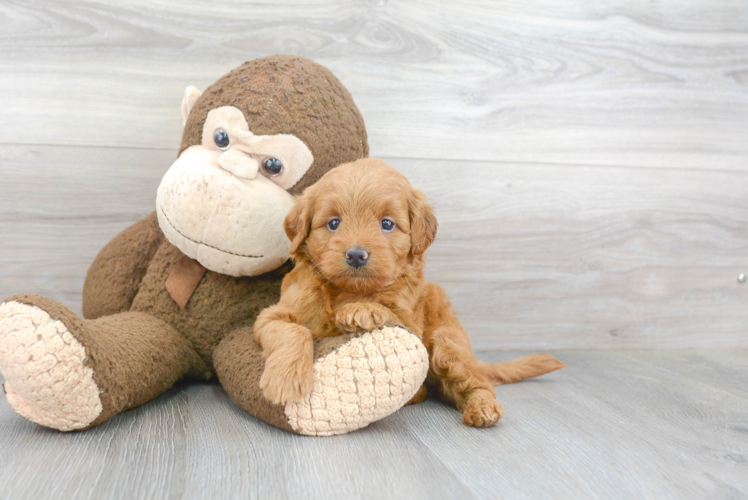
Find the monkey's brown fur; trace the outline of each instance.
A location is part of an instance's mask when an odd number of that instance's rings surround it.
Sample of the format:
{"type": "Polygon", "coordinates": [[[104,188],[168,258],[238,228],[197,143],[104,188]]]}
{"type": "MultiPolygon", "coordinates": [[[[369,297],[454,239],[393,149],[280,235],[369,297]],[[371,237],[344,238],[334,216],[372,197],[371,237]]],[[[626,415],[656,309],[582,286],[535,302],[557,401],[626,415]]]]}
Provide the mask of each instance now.
{"type": "Polygon", "coordinates": [[[411,402],[421,402],[429,391],[456,404],[465,424],[480,427],[492,425],[504,414],[492,386],[538,376],[563,367],[562,363],[552,356],[541,354],[492,365],[476,360],[465,332],[441,287],[424,279],[424,253],[436,236],[437,221],[425,195],[411,186],[404,176],[378,159],[364,159],[335,168],[306,190],[285,221],[285,229],[292,242],[291,253],[297,265],[284,279],[279,303],[262,311],[255,322],[255,338],[263,348],[266,364],[260,385],[266,397],[277,403],[301,399],[312,390],[313,340],[353,332],[367,331],[387,325],[403,325],[421,338],[429,353],[430,366],[427,382],[411,402]],[[346,263],[346,251],[356,246],[369,252],[366,265],[357,269],[346,263]],[[384,231],[380,225],[384,217],[395,223],[394,230],[384,231]],[[340,220],[338,228],[332,231],[327,224],[334,219],[340,220]]]}
{"type": "Polygon", "coordinates": [[[332,168],[346,161],[367,157],[369,150],[364,122],[348,91],[328,69],[305,58],[293,56],[273,56],[247,62],[233,70],[203,92],[186,121],[179,154],[191,145],[199,144],[208,111],[221,106],[235,106],[242,111],[253,134],[260,135],[283,133],[296,136],[310,148],[314,156],[314,162],[301,181],[288,190],[293,194],[300,193],[332,168]]]}
{"type": "MultiPolygon", "coordinates": [[[[184,309],[180,309],[165,288],[166,280],[183,254],[165,238],[153,213],[117,236],[103,248],[89,270],[83,292],[84,321],[59,303],[37,295],[16,295],[5,300],[38,307],[63,322],[73,336],[86,350],[85,365],[93,369],[93,379],[99,389],[103,410],[89,427],[103,422],[121,412],[155,398],[182,377],[211,378],[217,374],[228,393],[242,408],[277,426],[291,430],[282,409],[259,396],[258,381],[262,366],[259,350],[252,337],[252,326],[258,313],[278,300],[284,268],[254,277],[232,277],[207,270],[184,309]]],[[[348,92],[329,70],[303,57],[273,56],[245,63],[211,85],[197,101],[186,122],[180,152],[192,145],[200,144],[203,125],[209,110],[228,105],[241,109],[251,129],[256,134],[294,134],[308,146],[315,158],[312,166],[290,192],[300,192],[337,164],[367,156],[367,137],[362,117],[348,92]]],[[[321,356],[339,344],[329,342],[316,346],[321,356]]]]}

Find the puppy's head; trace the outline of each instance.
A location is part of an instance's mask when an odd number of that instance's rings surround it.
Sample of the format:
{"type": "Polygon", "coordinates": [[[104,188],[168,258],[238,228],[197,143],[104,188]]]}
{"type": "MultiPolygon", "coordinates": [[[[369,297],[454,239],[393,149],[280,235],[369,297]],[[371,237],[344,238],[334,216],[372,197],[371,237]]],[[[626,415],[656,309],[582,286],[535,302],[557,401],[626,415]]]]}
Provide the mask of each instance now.
{"type": "Polygon", "coordinates": [[[339,166],[327,173],[315,184],[306,190],[285,220],[285,231],[291,241],[290,254],[298,261],[307,261],[316,267],[325,279],[337,286],[366,293],[382,288],[395,280],[407,266],[420,266],[423,254],[436,237],[437,223],[433,210],[425,195],[410,184],[406,177],[380,160],[369,158],[339,166]]]}

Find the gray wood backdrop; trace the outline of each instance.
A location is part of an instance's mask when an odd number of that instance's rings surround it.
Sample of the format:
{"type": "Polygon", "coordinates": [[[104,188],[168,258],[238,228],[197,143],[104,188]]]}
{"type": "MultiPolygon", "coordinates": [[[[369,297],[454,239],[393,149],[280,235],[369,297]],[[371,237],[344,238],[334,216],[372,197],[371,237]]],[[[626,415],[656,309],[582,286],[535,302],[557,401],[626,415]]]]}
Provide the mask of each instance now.
{"type": "Polygon", "coordinates": [[[477,349],[748,347],[748,284],[737,283],[737,274],[748,271],[748,3],[744,0],[471,1],[315,1],[296,5],[281,0],[258,5],[239,2],[69,2],[2,0],[0,4],[0,296],[31,291],[53,297],[79,312],[84,273],[99,249],[115,234],[153,209],[157,184],[175,156],[181,133],[180,99],[186,85],[204,87],[245,60],[277,53],[305,54],[330,68],[349,88],[366,119],[372,152],[400,169],[434,201],[442,228],[430,252],[429,277],[447,288],[477,349]]]}

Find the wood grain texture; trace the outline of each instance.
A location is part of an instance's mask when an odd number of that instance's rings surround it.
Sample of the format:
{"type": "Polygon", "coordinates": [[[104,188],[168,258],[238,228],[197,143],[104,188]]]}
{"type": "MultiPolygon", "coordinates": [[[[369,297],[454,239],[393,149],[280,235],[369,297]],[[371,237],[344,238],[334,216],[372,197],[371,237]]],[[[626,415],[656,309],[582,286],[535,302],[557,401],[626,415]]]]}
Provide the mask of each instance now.
{"type": "MultiPolygon", "coordinates": [[[[543,378],[496,388],[507,414],[497,427],[481,430],[463,427],[457,411],[434,401],[408,407],[361,431],[331,438],[310,438],[289,434],[267,426],[238,409],[218,385],[180,386],[153,402],[86,432],[63,434],[37,427],[14,414],[3,398],[0,404],[0,483],[6,498],[449,498],[721,498],[744,498],[748,493],[748,351],[571,351],[554,353],[570,366],[543,378]]],[[[518,352],[484,352],[479,356],[493,362],[523,354],[518,352]]]]}
{"type": "MultiPolygon", "coordinates": [[[[115,234],[153,210],[156,187],[175,156],[181,134],[180,98],[187,84],[203,88],[245,60],[277,53],[304,54],[331,68],[351,91],[367,122],[372,155],[386,158],[434,200],[441,227],[429,254],[428,277],[446,287],[477,349],[605,348],[609,350],[556,352],[569,367],[538,380],[496,388],[508,415],[497,427],[483,431],[463,427],[455,410],[432,401],[404,409],[360,432],[328,439],[305,438],[273,429],[240,411],[217,385],[180,386],[150,403],[84,433],[59,434],[20,419],[0,396],[0,498],[7,498],[678,498],[746,498],[748,487],[748,351],[618,351],[622,348],[748,347],[748,287],[734,278],[748,269],[748,10],[743,0],[467,1],[349,1],[199,2],[4,0],[0,5],[0,298],[18,292],[41,293],[80,311],[82,282],[93,257],[115,234]]],[[[525,353],[491,351],[481,357],[496,362],[525,353]]]]}
{"type": "Polygon", "coordinates": [[[116,3],[7,0],[0,7],[0,136],[5,143],[176,148],[180,135],[179,101],[187,84],[202,88],[245,60],[274,53],[291,53],[309,56],[330,67],[350,89],[367,120],[373,155],[392,157],[483,160],[656,167],[745,169],[748,152],[746,125],[748,106],[748,10],[742,0],[652,2],[621,0],[561,3],[552,0],[441,2],[426,0],[390,1],[332,1],[252,3],[229,1],[217,3],[132,0],[116,3]]]}
{"type": "Polygon", "coordinates": [[[49,295],[80,312],[80,293],[86,269],[100,248],[116,233],[152,210],[157,183],[174,157],[181,135],[180,99],[187,84],[203,88],[242,61],[274,53],[294,53],[312,57],[331,68],[351,91],[366,119],[372,155],[383,157],[405,172],[436,203],[442,230],[430,254],[429,277],[445,285],[478,348],[602,348],[748,347],[748,285],[737,284],[736,275],[748,271],[748,43],[748,10],[741,0],[555,2],[550,0],[438,2],[424,0],[386,1],[239,2],[53,1],[8,0],[0,4],[0,296],[25,291],[49,295]]]}
{"type": "MultiPolygon", "coordinates": [[[[660,169],[484,162],[395,159],[388,160],[434,201],[441,226],[435,243],[429,251],[428,278],[441,284],[448,292],[475,346],[480,349],[748,347],[748,285],[738,283],[735,276],[748,267],[748,173],[725,170],[660,169]]],[[[0,194],[0,251],[0,297],[26,291],[53,297],[80,313],[82,283],[87,269],[97,252],[118,232],[153,210],[156,186],[174,157],[174,152],[146,149],[0,145],[0,194]]]]}

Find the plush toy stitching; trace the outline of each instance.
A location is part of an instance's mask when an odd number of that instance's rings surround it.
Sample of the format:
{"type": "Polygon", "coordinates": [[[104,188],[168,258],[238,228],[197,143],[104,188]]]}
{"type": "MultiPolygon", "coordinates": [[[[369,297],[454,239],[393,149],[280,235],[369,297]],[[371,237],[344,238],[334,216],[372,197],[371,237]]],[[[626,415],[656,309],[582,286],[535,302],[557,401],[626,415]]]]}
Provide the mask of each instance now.
{"type": "Polygon", "coordinates": [[[174,225],[170,220],[162,208],[160,208],[162,213],[167,221],[174,230],[182,236],[187,239],[199,245],[203,245],[214,249],[227,254],[244,257],[251,258],[262,258],[263,255],[258,256],[250,255],[239,254],[224,250],[203,242],[199,242],[185,235],[177,229],[174,225]]]}

